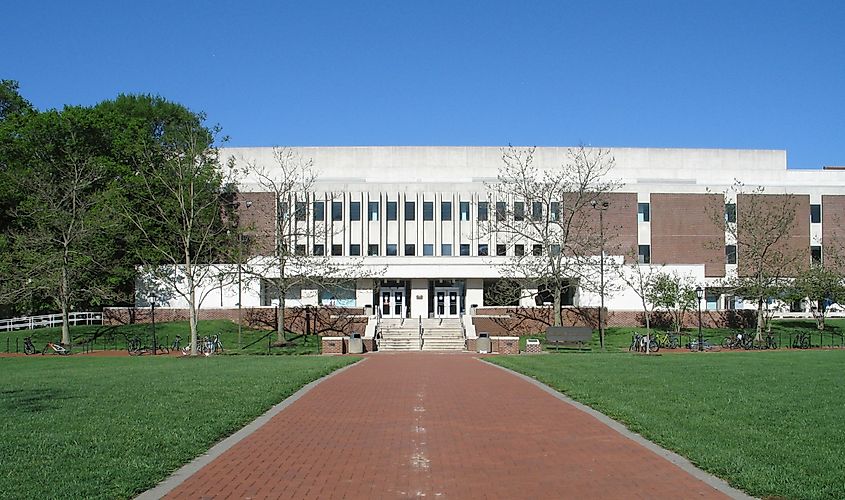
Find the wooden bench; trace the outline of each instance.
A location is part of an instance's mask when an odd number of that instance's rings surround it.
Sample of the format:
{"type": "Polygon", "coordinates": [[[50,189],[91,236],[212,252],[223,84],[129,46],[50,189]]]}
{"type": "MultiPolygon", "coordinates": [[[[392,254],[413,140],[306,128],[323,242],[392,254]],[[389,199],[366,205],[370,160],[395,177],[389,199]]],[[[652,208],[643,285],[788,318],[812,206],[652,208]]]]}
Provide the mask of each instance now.
{"type": "Polygon", "coordinates": [[[547,328],[546,335],[546,346],[553,346],[557,349],[562,347],[567,348],[588,350],[592,349],[590,345],[593,337],[593,330],[588,327],[558,327],[552,326],[547,328]]]}

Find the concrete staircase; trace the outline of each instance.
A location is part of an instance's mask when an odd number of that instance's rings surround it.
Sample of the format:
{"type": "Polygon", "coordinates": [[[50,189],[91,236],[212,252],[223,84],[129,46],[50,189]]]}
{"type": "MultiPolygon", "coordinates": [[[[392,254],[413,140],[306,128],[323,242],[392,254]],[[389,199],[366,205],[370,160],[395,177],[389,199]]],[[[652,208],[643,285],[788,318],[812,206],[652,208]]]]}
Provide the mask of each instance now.
{"type": "Polygon", "coordinates": [[[422,350],[427,351],[464,351],[465,345],[461,322],[459,318],[446,318],[442,319],[422,319],[423,333],[423,341],[422,350]]]}
{"type": "Polygon", "coordinates": [[[459,318],[439,319],[422,319],[411,318],[407,319],[382,319],[379,324],[380,340],[377,348],[381,351],[463,351],[465,347],[461,322],[459,318]],[[421,345],[419,331],[422,321],[423,336],[421,345]]]}
{"type": "Polygon", "coordinates": [[[415,319],[382,319],[379,324],[379,329],[381,337],[378,346],[378,351],[416,351],[421,350],[419,332],[419,320],[415,319]]]}

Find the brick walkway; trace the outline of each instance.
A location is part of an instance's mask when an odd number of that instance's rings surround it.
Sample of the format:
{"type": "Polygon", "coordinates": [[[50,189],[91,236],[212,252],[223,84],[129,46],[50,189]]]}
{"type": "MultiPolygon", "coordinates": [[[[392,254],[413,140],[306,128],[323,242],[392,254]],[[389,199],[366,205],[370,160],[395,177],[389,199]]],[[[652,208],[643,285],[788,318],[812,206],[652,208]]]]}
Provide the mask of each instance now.
{"type": "Polygon", "coordinates": [[[640,445],[624,437],[587,414],[511,374],[463,354],[402,354],[372,354],[367,360],[322,383],[172,491],[170,498],[392,498],[417,496],[459,498],[726,498],[723,494],[640,445]]]}

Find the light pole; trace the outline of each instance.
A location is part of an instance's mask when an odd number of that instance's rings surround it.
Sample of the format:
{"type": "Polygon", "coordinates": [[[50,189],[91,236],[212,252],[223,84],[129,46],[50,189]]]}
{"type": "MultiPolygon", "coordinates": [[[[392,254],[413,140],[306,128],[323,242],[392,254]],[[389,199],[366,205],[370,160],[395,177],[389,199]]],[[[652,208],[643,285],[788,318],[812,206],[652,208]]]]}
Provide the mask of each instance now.
{"type": "Polygon", "coordinates": [[[152,332],[153,338],[153,354],[156,355],[157,353],[157,341],[156,336],[155,315],[155,311],[157,296],[155,292],[151,292],[149,295],[149,300],[151,307],[152,332]]]}
{"type": "Polygon", "coordinates": [[[698,311],[698,321],[699,325],[698,332],[698,350],[703,352],[703,344],[702,323],[701,302],[704,295],[704,291],[701,286],[696,286],[695,292],[697,297],[698,311]]]}
{"type": "MultiPolygon", "coordinates": [[[[240,232],[238,235],[238,260],[237,264],[238,284],[238,341],[239,348],[242,347],[242,249],[243,236],[240,232]]],[[[248,208],[252,204],[247,201],[248,208]]]]}
{"type": "Polygon", "coordinates": [[[600,304],[599,319],[600,341],[600,348],[604,350],[605,328],[605,292],[604,269],[604,247],[603,224],[603,212],[609,208],[609,202],[605,201],[599,202],[593,199],[590,206],[599,211],[600,223],[600,243],[601,247],[600,254],[600,304]]]}

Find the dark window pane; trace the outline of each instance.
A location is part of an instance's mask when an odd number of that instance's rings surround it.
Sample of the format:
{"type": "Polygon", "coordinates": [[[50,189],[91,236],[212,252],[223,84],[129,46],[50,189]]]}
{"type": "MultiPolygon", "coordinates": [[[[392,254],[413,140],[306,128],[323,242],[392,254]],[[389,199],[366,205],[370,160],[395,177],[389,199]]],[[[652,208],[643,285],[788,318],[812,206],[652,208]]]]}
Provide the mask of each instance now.
{"type": "Polygon", "coordinates": [[[415,244],[405,244],[405,249],[404,247],[405,252],[404,255],[407,256],[414,256],[416,255],[415,250],[415,244]]]}
{"type": "Polygon", "coordinates": [[[295,254],[298,255],[302,256],[306,254],[306,245],[296,245],[295,248],[295,254]]]}
{"type": "Polygon", "coordinates": [[[315,244],[313,248],[313,254],[316,256],[323,256],[325,253],[324,245],[320,244],[315,244]]]}
{"type": "Polygon", "coordinates": [[[736,204],[732,203],[725,204],[725,217],[727,222],[734,223],[736,222],[736,204]]]}
{"type": "Polygon", "coordinates": [[[638,245],[638,262],[641,264],[650,264],[650,245],[638,245]]]}
{"type": "Polygon", "coordinates": [[[532,255],[535,256],[541,256],[542,254],[542,245],[536,244],[532,246],[532,255]]]}
{"type": "Polygon", "coordinates": [[[372,202],[368,202],[368,221],[379,221],[379,202],[374,202],[370,201],[372,202]]]}
{"type": "Polygon", "coordinates": [[[650,203],[638,203],[638,222],[650,222],[650,203]]]}
{"type": "Polygon", "coordinates": [[[394,221],[398,219],[397,212],[398,206],[397,202],[393,201],[387,201],[387,221],[394,221]]]}
{"type": "Polygon", "coordinates": [[[514,202],[514,221],[524,221],[524,213],[525,211],[523,202],[514,202]]]}
{"type": "Polygon", "coordinates": [[[488,217],[489,203],[487,202],[479,202],[478,204],[477,221],[487,221],[488,217]]]}
{"type": "Polygon", "coordinates": [[[459,206],[460,216],[460,221],[470,221],[470,202],[461,201],[459,206]]]}
{"type": "Polygon", "coordinates": [[[377,244],[371,244],[369,245],[368,246],[368,256],[378,256],[379,254],[379,245],[377,244]]]}
{"type": "Polygon", "coordinates": [[[332,201],[332,221],[343,221],[343,203],[340,201],[332,201]]]}
{"type": "Polygon", "coordinates": [[[502,221],[506,220],[506,215],[507,207],[506,202],[496,202],[496,221],[502,221]]]}
{"type": "Polygon", "coordinates": [[[463,256],[469,256],[470,254],[470,245],[468,244],[460,244],[460,255],[463,256]]]}
{"type": "Polygon", "coordinates": [[[354,201],[350,203],[350,221],[361,221],[361,206],[360,202],[354,201]]]}
{"type": "Polygon", "coordinates": [[[387,256],[394,256],[398,255],[398,251],[397,246],[396,244],[387,244],[387,256]]]}
{"type": "Polygon", "coordinates": [[[554,221],[558,221],[560,217],[560,203],[558,202],[551,202],[550,207],[550,220],[554,221]]]}
{"type": "Polygon", "coordinates": [[[811,223],[821,223],[821,205],[817,204],[810,204],[811,223]]]}
{"type": "Polygon", "coordinates": [[[822,246],[811,246],[811,259],[812,263],[817,264],[822,264],[822,246]]]}
{"type": "Polygon", "coordinates": [[[360,256],[361,249],[360,244],[350,244],[350,255],[353,256],[360,256]]]}
{"type": "Polygon", "coordinates": [[[426,256],[433,256],[434,254],[434,245],[432,244],[424,244],[423,247],[423,255],[426,256]]]}
{"type": "Polygon", "coordinates": [[[489,252],[488,251],[488,244],[479,244],[478,247],[478,255],[481,256],[488,256],[489,252]]]}
{"type": "Polygon", "coordinates": [[[514,246],[514,255],[519,256],[524,256],[524,245],[518,244],[514,246]]]}
{"type": "Polygon", "coordinates": [[[433,202],[423,202],[423,221],[434,221],[434,211],[433,202]]]}
{"type": "Polygon", "coordinates": [[[298,221],[305,221],[307,216],[307,203],[298,201],[295,204],[295,212],[296,210],[295,219],[298,221]]]}
{"type": "Polygon", "coordinates": [[[332,251],[332,256],[342,256],[343,254],[343,246],[339,244],[333,244],[332,246],[331,253],[332,251]]]}
{"type": "Polygon", "coordinates": [[[452,221],[452,203],[448,201],[443,201],[445,202],[441,202],[441,220],[446,221],[452,221]]]}
{"type": "Polygon", "coordinates": [[[451,256],[452,254],[452,245],[450,244],[442,244],[441,247],[441,255],[444,256],[451,256]]]}
{"type": "Polygon", "coordinates": [[[533,220],[538,221],[540,221],[542,218],[543,207],[541,202],[532,202],[532,216],[533,220]]]}
{"type": "Polygon", "coordinates": [[[726,264],[737,264],[737,258],[736,245],[726,245],[726,264]]]}
{"type": "Polygon", "coordinates": [[[406,201],[404,205],[404,220],[409,221],[415,221],[415,202],[411,201],[406,201]]]}
{"type": "Polygon", "coordinates": [[[320,201],[315,201],[317,202],[313,202],[313,220],[318,221],[325,221],[325,209],[324,202],[320,201]]]}
{"type": "Polygon", "coordinates": [[[497,244],[496,247],[496,255],[499,256],[506,256],[506,245],[504,244],[497,244]]]}

